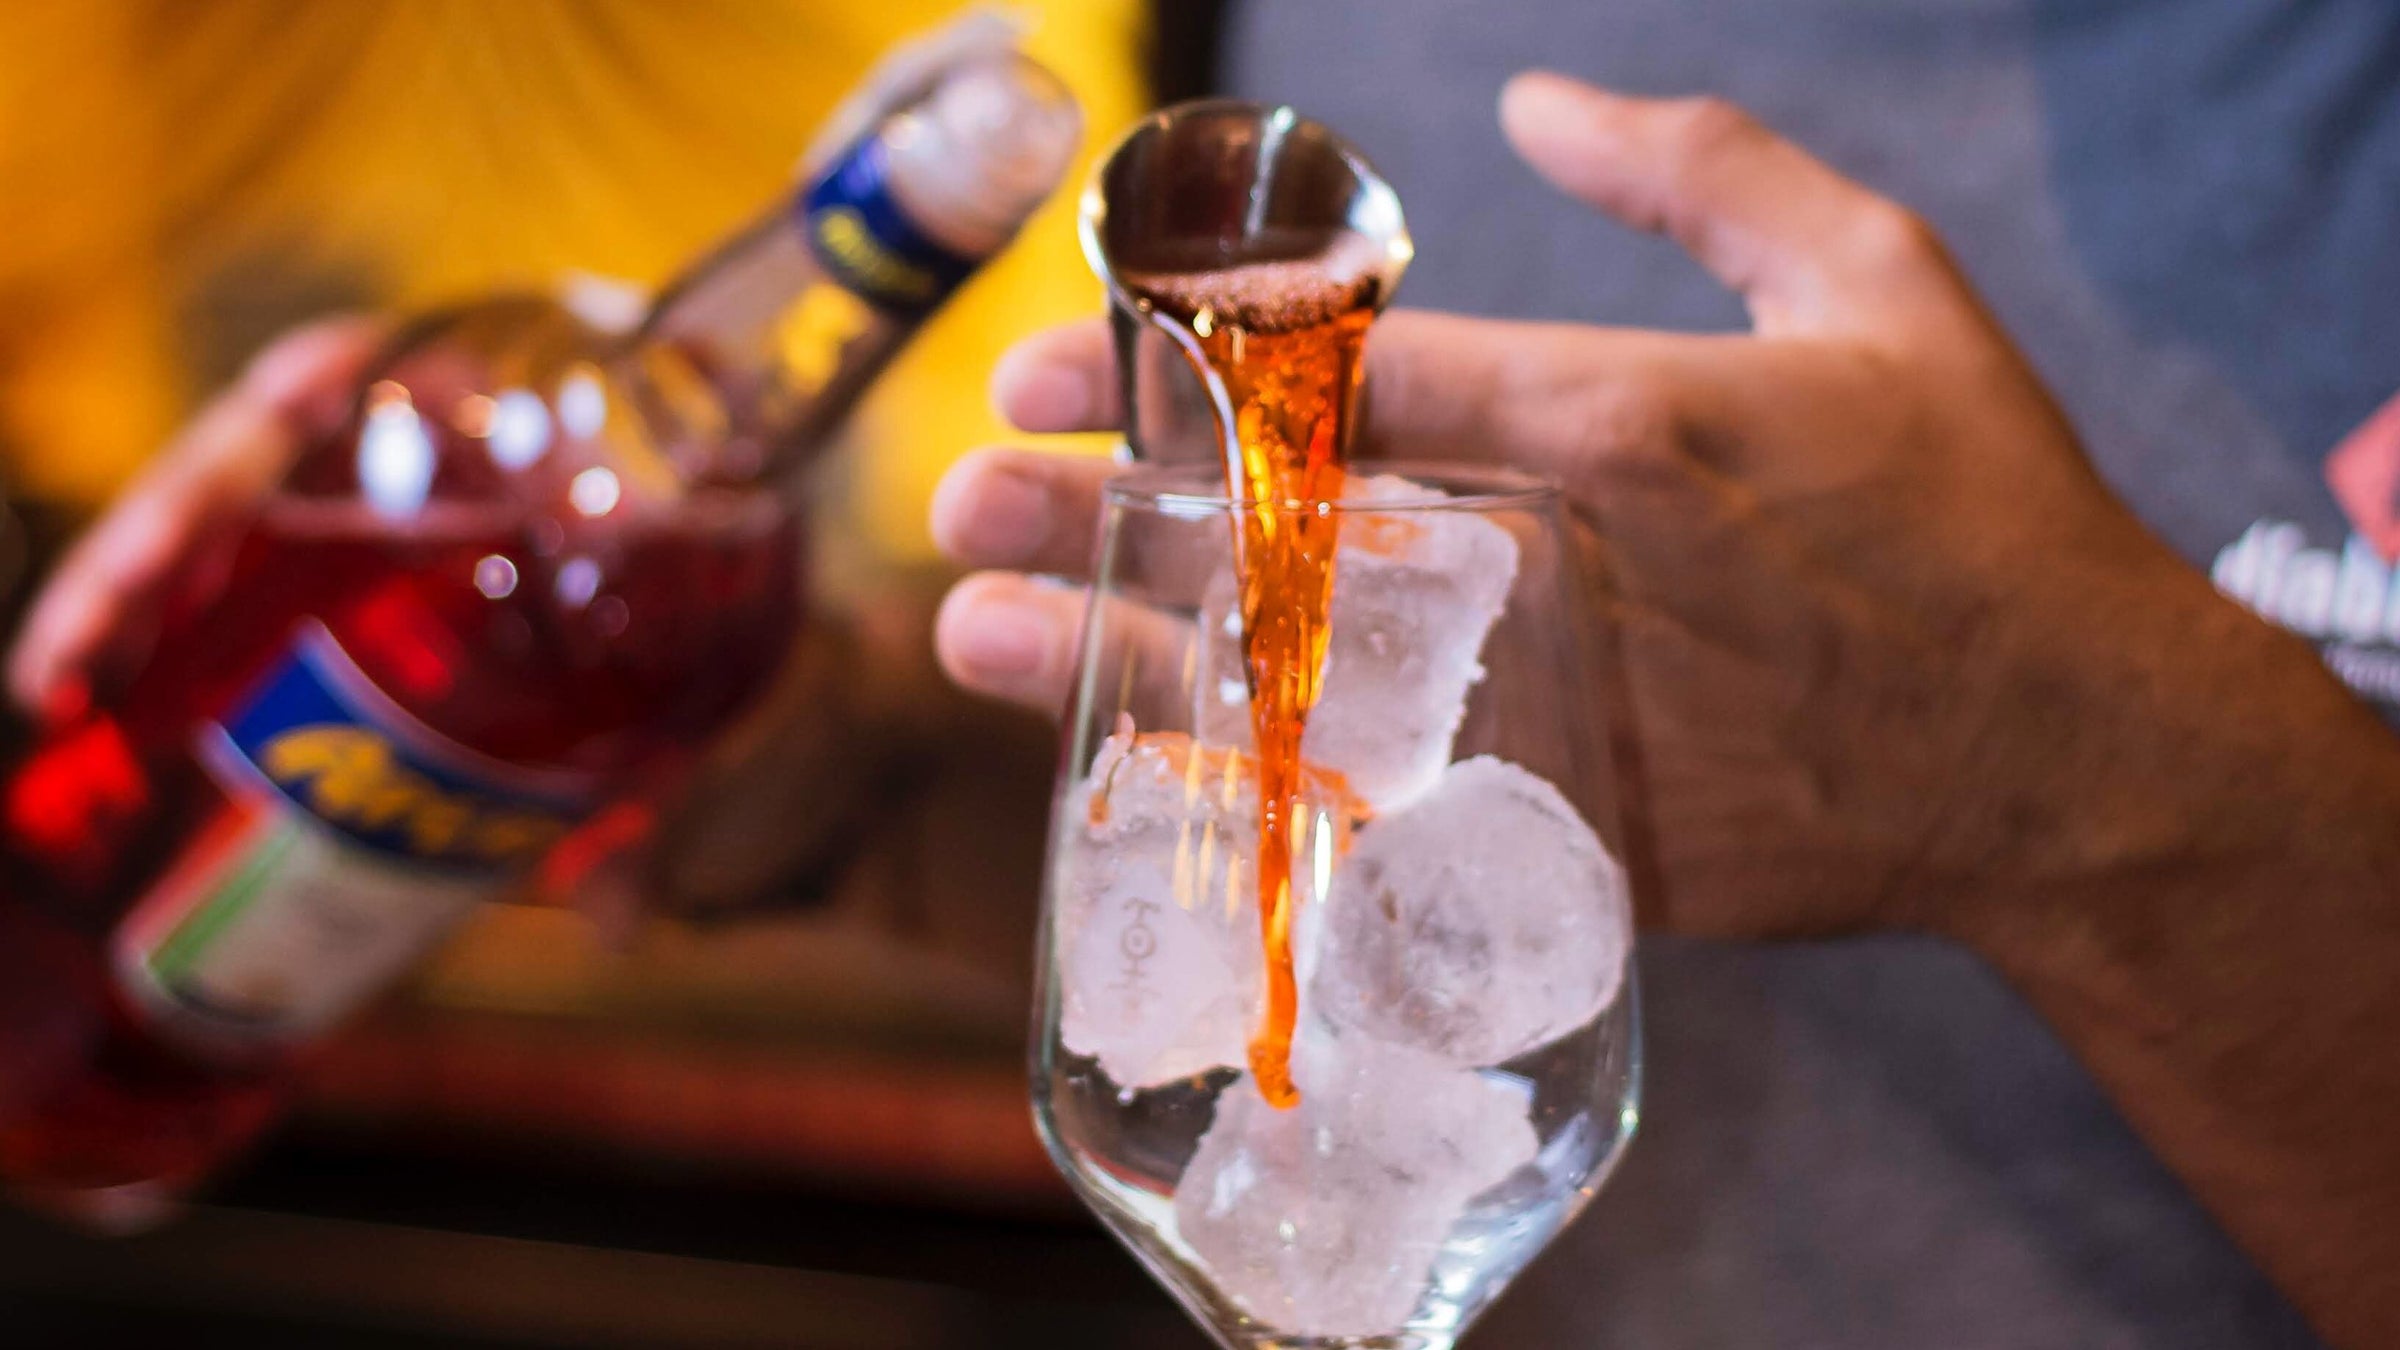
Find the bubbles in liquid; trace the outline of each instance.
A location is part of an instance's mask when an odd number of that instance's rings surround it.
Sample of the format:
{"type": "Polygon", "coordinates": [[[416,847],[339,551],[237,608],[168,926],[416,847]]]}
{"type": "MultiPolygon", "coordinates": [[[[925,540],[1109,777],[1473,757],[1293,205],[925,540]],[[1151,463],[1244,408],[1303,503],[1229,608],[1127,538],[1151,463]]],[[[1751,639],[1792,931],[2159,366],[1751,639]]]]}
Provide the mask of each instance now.
{"type": "Polygon", "coordinates": [[[1128,285],[1162,311],[1187,324],[1196,324],[1205,316],[1208,326],[1240,328],[1254,334],[1284,333],[1321,326],[1351,313],[1374,310],[1380,282],[1368,273],[1329,266],[1327,260],[1314,258],[1252,264],[1230,269],[1183,273],[1136,273],[1125,279],[1128,285]]]}

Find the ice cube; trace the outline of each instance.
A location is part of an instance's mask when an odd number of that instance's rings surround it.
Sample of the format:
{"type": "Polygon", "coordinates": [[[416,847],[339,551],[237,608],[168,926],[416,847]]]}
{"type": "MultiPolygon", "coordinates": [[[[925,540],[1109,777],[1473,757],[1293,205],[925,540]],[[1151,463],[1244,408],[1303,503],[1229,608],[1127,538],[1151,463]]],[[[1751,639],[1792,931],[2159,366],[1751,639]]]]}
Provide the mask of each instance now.
{"type": "MultiPolygon", "coordinates": [[[[1403,512],[1345,514],[1337,553],[1323,694],[1311,717],[1302,752],[1307,761],[1342,774],[1354,792],[1379,809],[1401,805],[1429,788],[1448,760],[1469,692],[1482,679],[1481,648],[1506,603],[1518,566],[1518,544],[1509,531],[1490,519],[1461,511],[1415,510],[1403,512]]],[[[1196,685],[1196,725],[1203,741],[1247,747],[1251,730],[1236,582],[1229,570],[1215,578],[1203,594],[1196,685]]],[[[1353,505],[1438,498],[1441,493],[1389,475],[1352,481],[1343,499],[1353,505]]]]}
{"type": "MultiPolygon", "coordinates": [[[[1200,746],[1179,733],[1126,734],[1107,739],[1085,781],[1068,794],[1059,824],[1061,1039],[1068,1052],[1097,1057],[1104,1073],[1120,1087],[1143,1088],[1242,1062],[1259,1002],[1263,961],[1257,900],[1257,802],[1254,761],[1243,754],[1200,746]]],[[[1352,810],[1330,783],[1312,785],[1302,858],[1333,858],[1346,846],[1352,810]],[[1321,830],[1328,841],[1322,851],[1311,846],[1321,830]]],[[[1304,866],[1295,881],[1303,912],[1315,911],[1316,869],[1304,866]]]]}
{"type": "Polygon", "coordinates": [[[1268,1106],[1246,1075],[1219,1093],[1216,1115],[1174,1192],[1177,1232],[1222,1293],[1277,1332],[1298,1336],[1361,1337],[1397,1332],[1424,1295],[1436,1256],[1471,1200],[1537,1157],[1538,1144],[1522,1083],[1457,1067],[1416,1052],[1305,1022],[1295,1047],[1294,1070],[1302,1101],[1289,1111],[1268,1106]]]}
{"type": "Polygon", "coordinates": [[[1343,1028],[1426,1052],[1461,1066],[1494,1066],[1585,1025],[1617,996],[1631,940],[1631,916],[1623,871],[1585,821],[1555,787],[1519,766],[1482,755],[1450,766],[1430,793],[1362,827],[1333,881],[1305,1005],[1343,1028]]]}

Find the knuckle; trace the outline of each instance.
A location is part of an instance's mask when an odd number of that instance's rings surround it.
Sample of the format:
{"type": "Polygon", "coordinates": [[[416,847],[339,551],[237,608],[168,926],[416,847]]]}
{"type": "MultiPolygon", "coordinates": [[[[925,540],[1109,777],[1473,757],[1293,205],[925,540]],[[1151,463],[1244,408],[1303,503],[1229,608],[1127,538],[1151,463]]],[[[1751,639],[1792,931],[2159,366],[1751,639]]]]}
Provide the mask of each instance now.
{"type": "Polygon", "coordinates": [[[1604,528],[1642,520],[1660,520],[1679,516],[1690,489],[1689,466],[1680,456],[1657,453],[1598,458],[1564,477],[1569,495],[1584,505],[1604,528]]]}
{"type": "Polygon", "coordinates": [[[1657,385],[1640,379],[1603,381],[1585,391],[1581,413],[1582,435],[1588,453],[1596,459],[1644,459],[1672,448],[1678,435],[1678,420],[1671,399],[1657,385]]]}
{"type": "Polygon", "coordinates": [[[282,410],[297,407],[341,376],[353,359],[362,355],[378,337],[381,327],[360,315],[340,315],[316,320],[289,330],[262,347],[248,361],[226,395],[282,410]]]}
{"type": "Polygon", "coordinates": [[[1848,231],[1851,246],[1861,261],[1886,269],[1916,269],[1935,262],[1943,255],[1943,245],[1937,231],[1922,215],[1890,199],[1871,196],[1856,210],[1848,231]]]}
{"type": "Polygon", "coordinates": [[[1573,409],[1566,445],[1561,446],[1561,472],[1572,492],[1618,503],[1650,499],[1669,488],[1684,458],[1682,420],[1667,392],[1649,381],[1631,379],[1603,381],[1582,391],[1578,397],[1561,405],[1573,409]]]}
{"type": "Polygon", "coordinates": [[[1687,163],[1709,158],[1748,144],[1764,134],[1762,125],[1744,108],[1720,96],[1706,95],[1673,101],[1669,106],[1667,143],[1674,158],[1687,163]]]}

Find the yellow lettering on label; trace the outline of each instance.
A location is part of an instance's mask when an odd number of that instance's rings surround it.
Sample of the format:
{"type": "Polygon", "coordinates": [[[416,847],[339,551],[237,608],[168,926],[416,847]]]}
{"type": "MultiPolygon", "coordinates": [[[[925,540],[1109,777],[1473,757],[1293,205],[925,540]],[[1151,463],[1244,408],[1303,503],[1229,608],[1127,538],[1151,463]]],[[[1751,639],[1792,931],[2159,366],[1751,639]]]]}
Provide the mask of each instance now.
{"type": "Polygon", "coordinates": [[[410,851],[423,856],[464,856],[491,862],[519,861],[538,854],[565,833],[564,822],[545,814],[490,806],[466,794],[452,794],[400,762],[388,743],[370,730],[354,726],[320,725],[294,729],[269,740],[258,760],[263,771],[322,818],[366,833],[400,830],[410,851]]]}
{"type": "Polygon", "coordinates": [[[546,850],[565,834],[565,827],[560,821],[524,813],[498,813],[473,824],[468,847],[475,856],[496,859],[532,856],[546,850]]]}
{"type": "Polygon", "coordinates": [[[320,726],[285,733],[268,744],[261,762],[269,777],[288,787],[302,788],[313,811],[368,829],[385,828],[416,810],[423,781],[396,766],[387,743],[370,733],[352,727],[320,726]]]}
{"type": "Polygon", "coordinates": [[[867,284],[874,292],[913,302],[930,299],[938,283],[931,273],[892,254],[876,239],[863,218],[853,208],[839,207],[824,211],[815,221],[816,237],[821,246],[867,284]]]}
{"type": "Polygon", "coordinates": [[[419,853],[439,854],[451,851],[472,818],[472,808],[466,801],[432,795],[411,815],[406,826],[411,843],[419,853]]]}
{"type": "Polygon", "coordinates": [[[778,350],[793,390],[804,395],[815,394],[837,373],[845,347],[869,328],[873,315],[859,299],[838,285],[820,283],[807,288],[777,325],[778,350]]]}

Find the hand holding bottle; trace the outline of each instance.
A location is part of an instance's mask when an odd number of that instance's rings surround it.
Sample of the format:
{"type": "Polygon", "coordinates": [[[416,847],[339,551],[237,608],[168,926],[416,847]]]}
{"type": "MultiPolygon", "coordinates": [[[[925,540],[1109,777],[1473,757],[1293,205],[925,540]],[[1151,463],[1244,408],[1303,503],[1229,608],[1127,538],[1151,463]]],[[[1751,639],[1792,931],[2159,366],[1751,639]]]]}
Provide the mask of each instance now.
{"type": "Polygon", "coordinates": [[[681,275],[626,333],[542,295],[503,296],[414,320],[380,342],[373,323],[314,330],[279,346],[207,413],[84,545],[37,609],[11,666],[12,689],[44,715],[41,739],[0,786],[0,987],[45,990],[39,1024],[0,1023],[0,1056],[21,1067],[0,1088],[0,1175],[20,1198],[107,1223],[149,1218],[273,1118],[300,1058],[485,899],[516,885],[589,821],[632,821],[771,680],[801,620],[804,541],[792,483],[899,347],[1056,187],[1080,135],[1073,101],[1053,77],[1012,52],[972,45],[805,177],[799,191],[681,275]]]}
{"type": "MultiPolygon", "coordinates": [[[[393,326],[388,318],[342,315],[292,329],[262,350],[238,379],[209,402],[64,557],[44,583],[6,658],[7,691],[22,710],[52,720],[79,710],[94,692],[123,684],[146,654],[162,613],[175,595],[206,590],[222,573],[238,534],[306,443],[337,432],[363,374],[393,326]]],[[[1020,25],[1000,11],[978,8],[886,53],[829,117],[800,162],[808,178],[882,122],[924,98],[947,69],[1008,54],[1022,35],[1020,25]]],[[[560,301],[581,314],[618,309],[625,324],[638,319],[643,297],[596,278],[571,277],[560,286],[560,301]]]]}
{"type": "Polygon", "coordinates": [[[146,656],[160,618],[175,599],[220,580],[238,535],[305,443],[333,434],[347,414],[360,376],[382,340],[384,323],[345,316],[296,328],[264,349],[233,384],[208,404],[60,561],[31,608],[7,659],[8,692],[22,709],[51,722],[73,716],[90,702],[94,691],[120,687],[146,656]]]}

